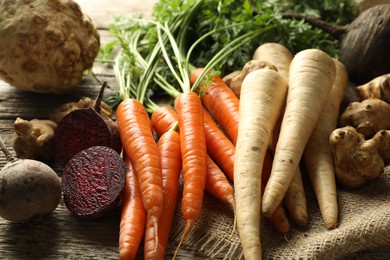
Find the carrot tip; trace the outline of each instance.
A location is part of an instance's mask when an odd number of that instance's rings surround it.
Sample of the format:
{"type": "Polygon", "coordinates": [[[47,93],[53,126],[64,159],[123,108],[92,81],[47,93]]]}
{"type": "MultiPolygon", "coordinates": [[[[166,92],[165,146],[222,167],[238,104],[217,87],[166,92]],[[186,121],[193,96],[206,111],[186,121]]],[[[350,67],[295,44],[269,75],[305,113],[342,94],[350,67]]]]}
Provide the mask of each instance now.
{"type": "Polygon", "coordinates": [[[233,197],[230,201],[230,205],[232,209],[234,215],[233,224],[232,231],[229,237],[229,240],[232,239],[233,236],[235,232],[236,228],[237,221],[235,209],[235,202],[233,197]]]}
{"type": "Polygon", "coordinates": [[[183,233],[179,243],[176,249],[174,254],[173,259],[175,259],[178,252],[183,242],[190,232],[193,226],[193,222],[191,221],[186,221],[186,225],[183,233]]]}

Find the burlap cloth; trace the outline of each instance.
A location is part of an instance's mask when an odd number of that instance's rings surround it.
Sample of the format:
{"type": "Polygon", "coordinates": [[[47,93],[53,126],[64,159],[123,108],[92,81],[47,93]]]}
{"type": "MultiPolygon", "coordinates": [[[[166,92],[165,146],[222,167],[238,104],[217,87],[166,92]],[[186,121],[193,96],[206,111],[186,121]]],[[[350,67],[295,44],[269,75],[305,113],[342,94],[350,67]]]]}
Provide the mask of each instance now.
{"type": "MultiPolygon", "coordinates": [[[[324,227],[321,214],[314,194],[307,177],[303,175],[308,207],[308,211],[310,219],[307,227],[303,229],[298,228],[292,224],[289,232],[284,235],[276,232],[271,223],[263,218],[261,222],[261,234],[264,259],[390,259],[390,165],[379,178],[358,189],[350,190],[338,188],[339,216],[338,226],[332,230],[328,230],[324,227]]],[[[214,259],[241,259],[241,248],[237,231],[232,236],[233,214],[229,208],[207,194],[204,199],[204,207],[200,218],[183,246],[199,250],[199,255],[204,255],[214,259]]],[[[181,211],[179,204],[174,222],[171,238],[175,241],[179,241],[184,227],[181,211]]]]}

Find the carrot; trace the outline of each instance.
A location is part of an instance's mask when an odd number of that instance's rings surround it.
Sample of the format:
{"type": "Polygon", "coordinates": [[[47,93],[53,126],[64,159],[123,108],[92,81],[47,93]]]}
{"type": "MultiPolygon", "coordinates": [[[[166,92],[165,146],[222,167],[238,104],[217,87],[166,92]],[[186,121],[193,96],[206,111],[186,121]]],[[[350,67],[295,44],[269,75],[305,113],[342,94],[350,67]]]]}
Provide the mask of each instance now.
{"type": "Polygon", "coordinates": [[[119,259],[135,259],[138,249],[143,237],[146,219],[146,212],[144,208],[137,176],[135,173],[129,158],[124,154],[123,158],[128,170],[127,170],[125,186],[122,192],[122,210],[120,220],[119,245],[119,259]]]}
{"type": "Polygon", "coordinates": [[[317,124],[306,146],[304,153],[304,162],[306,166],[309,178],[311,182],[319,204],[320,210],[322,214],[324,223],[326,228],[331,229],[337,225],[338,217],[338,208],[335,176],[334,169],[334,160],[329,142],[329,137],[332,131],[337,127],[337,123],[340,107],[348,81],[348,75],[343,64],[335,59],[336,69],[336,77],[333,86],[326,102],[322,110],[317,124]]]}
{"type": "Polygon", "coordinates": [[[151,117],[152,124],[155,130],[159,136],[166,132],[174,126],[178,119],[177,112],[172,108],[168,106],[161,106],[157,108],[156,108],[152,114],[151,117]]]}
{"type": "Polygon", "coordinates": [[[262,212],[266,215],[271,215],[283,199],[291,181],[297,169],[305,147],[318,119],[323,106],[329,93],[335,77],[335,64],[331,57],[323,51],[316,49],[306,49],[295,55],[290,66],[289,80],[289,84],[286,107],[276,148],[271,175],[264,192],[262,208],[262,212]]]}
{"type": "MultiPolygon", "coordinates": [[[[226,177],[224,173],[212,159],[210,156],[207,156],[207,168],[206,183],[205,190],[214,197],[224,203],[230,206],[233,212],[235,212],[234,190],[232,186],[226,177]]],[[[236,225],[236,219],[234,216],[234,224],[232,230],[234,233],[236,225]]]]}
{"type": "Polygon", "coordinates": [[[207,167],[206,160],[207,151],[205,137],[203,117],[203,108],[199,96],[193,92],[186,92],[179,95],[175,100],[175,107],[178,114],[178,121],[180,132],[180,136],[182,160],[182,171],[184,179],[182,203],[182,212],[186,225],[180,242],[177,248],[178,250],[181,244],[192,229],[192,227],[199,217],[202,208],[203,198],[206,182],[207,167]]]}
{"type": "MultiPolygon", "coordinates": [[[[202,86],[202,90],[205,94],[200,96],[203,104],[209,112],[221,126],[225,131],[233,143],[236,144],[237,138],[238,129],[239,113],[239,99],[234,93],[222,80],[217,74],[212,77],[212,84],[202,86]]],[[[197,68],[191,73],[190,78],[190,82],[195,81],[200,74],[203,70],[202,68],[197,68]]]]}
{"type": "Polygon", "coordinates": [[[160,158],[162,170],[162,183],[164,199],[164,206],[163,211],[158,220],[158,244],[156,247],[156,243],[154,225],[153,221],[148,216],[144,242],[144,259],[164,259],[164,257],[167,246],[169,235],[176,206],[178,191],[179,179],[181,168],[180,138],[179,133],[171,129],[170,129],[161,135],[157,144],[160,154],[160,158]]]}
{"type": "Polygon", "coordinates": [[[255,51],[253,55],[253,60],[265,61],[270,63],[274,65],[279,73],[288,81],[289,75],[289,69],[293,56],[291,52],[284,46],[278,43],[268,42],[260,45],[255,51]]]}
{"type": "Polygon", "coordinates": [[[234,179],[234,161],[235,147],[233,143],[226,136],[221,130],[205,108],[203,111],[205,133],[208,153],[210,156],[218,165],[227,176],[232,182],[234,179]]]}
{"type": "MultiPolygon", "coordinates": [[[[226,204],[234,205],[234,193],[231,185],[225,175],[223,167],[231,171],[231,177],[233,181],[234,155],[235,147],[227,137],[222,132],[214,121],[205,109],[203,109],[205,135],[208,153],[207,158],[207,173],[205,190],[226,204]],[[222,168],[213,161],[212,157],[219,158],[222,168]]],[[[178,117],[177,112],[169,107],[161,107],[161,109],[156,110],[152,115],[152,119],[153,125],[159,135],[161,135],[174,125],[178,117]]]]}
{"type": "Polygon", "coordinates": [[[156,232],[158,231],[158,218],[161,214],[163,207],[163,198],[161,174],[161,168],[158,149],[154,139],[148,114],[144,106],[137,99],[127,98],[122,100],[117,109],[116,115],[119,133],[122,141],[124,152],[128,155],[136,173],[139,181],[143,202],[145,208],[149,217],[153,219],[156,232]]]}
{"type": "Polygon", "coordinates": [[[230,206],[234,212],[235,205],[234,207],[234,193],[232,185],[229,182],[224,173],[212,159],[210,156],[207,156],[207,170],[206,183],[205,190],[213,196],[218,199],[222,202],[230,206]]]}
{"type": "Polygon", "coordinates": [[[260,237],[261,191],[261,174],[264,160],[270,140],[272,130],[275,125],[285,101],[287,90],[287,82],[278,72],[268,69],[253,70],[247,75],[242,83],[240,101],[240,118],[238,128],[238,135],[236,149],[234,171],[234,180],[237,226],[245,259],[262,259],[262,251],[260,237]]]}

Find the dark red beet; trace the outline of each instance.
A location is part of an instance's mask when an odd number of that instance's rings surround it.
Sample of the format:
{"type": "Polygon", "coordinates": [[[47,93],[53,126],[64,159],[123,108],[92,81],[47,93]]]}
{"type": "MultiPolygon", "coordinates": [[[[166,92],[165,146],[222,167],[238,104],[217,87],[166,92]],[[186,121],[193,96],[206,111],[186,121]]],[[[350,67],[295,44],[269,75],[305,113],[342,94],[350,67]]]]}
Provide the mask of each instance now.
{"type": "Polygon", "coordinates": [[[125,183],[126,175],[126,166],[118,153],[111,148],[104,146],[95,146],[86,149],[78,153],[68,162],[63,171],[62,176],[62,186],[64,201],[66,206],[74,215],[82,217],[98,217],[107,213],[117,205],[120,199],[120,195],[125,183]]]}
{"type": "Polygon", "coordinates": [[[104,89],[107,84],[104,83],[93,108],[83,109],[79,109],[71,112],[60,121],[57,127],[53,141],[56,161],[63,165],[64,165],[77,153],[87,148],[94,146],[107,146],[112,148],[120,154],[122,147],[121,141],[116,123],[110,118],[100,113],[100,106],[104,89]]]}

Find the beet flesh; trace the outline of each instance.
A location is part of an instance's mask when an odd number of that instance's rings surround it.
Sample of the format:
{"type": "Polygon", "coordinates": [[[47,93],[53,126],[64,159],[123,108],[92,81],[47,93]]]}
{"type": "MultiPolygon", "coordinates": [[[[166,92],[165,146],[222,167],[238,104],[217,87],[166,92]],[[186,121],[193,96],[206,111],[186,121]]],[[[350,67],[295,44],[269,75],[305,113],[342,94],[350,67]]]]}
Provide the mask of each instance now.
{"type": "Polygon", "coordinates": [[[73,111],[64,117],[59,123],[56,130],[53,143],[54,147],[56,161],[63,165],[65,165],[74,155],[83,150],[95,146],[107,146],[112,148],[120,154],[122,147],[121,141],[116,123],[109,118],[96,112],[92,107],[87,109],[80,109],[73,111]]]}
{"type": "Polygon", "coordinates": [[[94,146],[77,153],[66,165],[62,174],[62,187],[64,202],[66,206],[74,215],[82,217],[99,217],[107,213],[117,206],[120,199],[120,195],[125,183],[127,167],[118,153],[110,147],[102,146],[94,146]]]}

